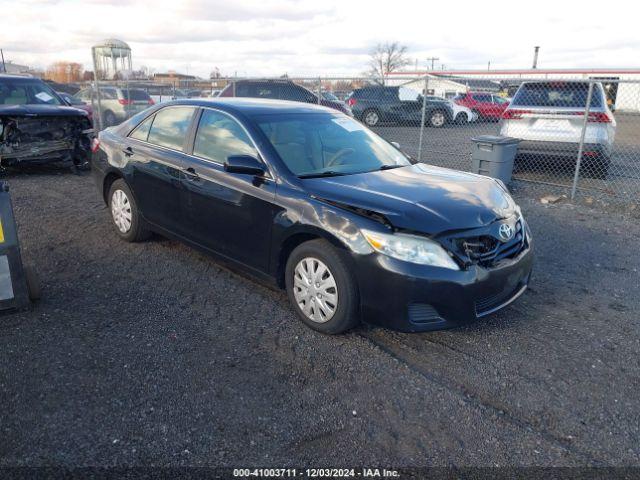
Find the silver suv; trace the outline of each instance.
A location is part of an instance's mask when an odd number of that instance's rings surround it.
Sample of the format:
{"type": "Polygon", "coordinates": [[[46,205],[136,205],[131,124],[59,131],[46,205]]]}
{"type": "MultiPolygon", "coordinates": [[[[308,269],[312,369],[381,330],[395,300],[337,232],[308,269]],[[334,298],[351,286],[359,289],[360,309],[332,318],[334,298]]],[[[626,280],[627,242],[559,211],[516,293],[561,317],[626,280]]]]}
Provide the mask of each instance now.
{"type": "MultiPolygon", "coordinates": [[[[100,109],[103,121],[105,127],[118,124],[136,114],[155,104],[154,100],[151,97],[145,90],[137,88],[124,88],[109,86],[100,86],[100,109]]],[[[92,104],[92,95],[94,103],[98,101],[94,88],[86,88],[74,95],[88,104],[92,104]]],[[[94,115],[98,114],[97,105],[93,105],[94,115]]]]}
{"type": "MultiPolygon", "coordinates": [[[[521,139],[518,151],[518,157],[537,158],[550,158],[576,162],[589,89],[589,81],[541,81],[522,83],[502,117],[500,134],[521,139]]],[[[594,83],[583,147],[582,164],[587,175],[605,178],[608,172],[615,134],[616,123],[612,113],[607,104],[605,92],[600,83],[594,83]]]]}

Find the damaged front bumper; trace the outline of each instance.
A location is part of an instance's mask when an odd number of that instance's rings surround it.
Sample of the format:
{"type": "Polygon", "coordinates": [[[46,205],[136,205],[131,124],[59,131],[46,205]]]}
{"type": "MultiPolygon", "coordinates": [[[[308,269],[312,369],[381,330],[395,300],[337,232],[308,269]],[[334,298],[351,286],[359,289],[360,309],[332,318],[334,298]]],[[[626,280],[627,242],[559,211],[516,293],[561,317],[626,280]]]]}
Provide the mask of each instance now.
{"type": "Polygon", "coordinates": [[[24,164],[38,164],[54,162],[68,163],[75,166],[87,165],[90,154],[91,142],[95,132],[90,126],[88,119],[84,117],[48,117],[27,116],[23,117],[0,117],[0,167],[24,164]]]}

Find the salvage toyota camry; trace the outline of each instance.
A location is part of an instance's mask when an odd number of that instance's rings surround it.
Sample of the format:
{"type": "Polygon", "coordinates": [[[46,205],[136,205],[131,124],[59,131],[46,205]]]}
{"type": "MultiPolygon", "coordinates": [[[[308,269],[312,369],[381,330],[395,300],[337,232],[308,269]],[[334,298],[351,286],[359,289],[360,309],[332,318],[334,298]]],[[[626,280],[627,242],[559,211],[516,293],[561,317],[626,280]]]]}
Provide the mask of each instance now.
{"type": "Polygon", "coordinates": [[[530,229],[503,183],[490,178],[417,163],[352,118],[324,107],[291,102],[239,98],[230,99],[174,101],[150,108],[118,126],[101,131],[92,162],[99,190],[109,208],[116,234],[126,241],[141,241],[154,232],[190,244],[285,288],[298,317],[311,328],[327,333],[340,333],[363,321],[406,331],[424,331],[451,327],[478,319],[511,303],[525,291],[530,277],[533,256],[530,229]]]}

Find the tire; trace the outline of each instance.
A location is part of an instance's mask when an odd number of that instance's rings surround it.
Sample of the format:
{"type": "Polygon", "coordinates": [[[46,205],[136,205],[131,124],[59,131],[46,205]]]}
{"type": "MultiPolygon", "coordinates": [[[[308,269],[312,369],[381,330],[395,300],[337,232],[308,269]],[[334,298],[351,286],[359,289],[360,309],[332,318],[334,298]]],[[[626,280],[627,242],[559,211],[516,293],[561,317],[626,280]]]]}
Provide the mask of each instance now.
{"type": "Polygon", "coordinates": [[[106,111],[104,115],[104,119],[105,127],[108,127],[116,125],[118,123],[116,117],[114,113],[110,111],[106,111]]]}
{"type": "Polygon", "coordinates": [[[455,123],[458,125],[463,125],[467,123],[468,123],[468,115],[464,112],[459,112],[455,118],[455,123]]]}
{"type": "Polygon", "coordinates": [[[363,112],[362,116],[362,120],[368,127],[372,127],[377,126],[380,122],[380,114],[377,110],[373,109],[368,109],[363,112]]]}
{"type": "Polygon", "coordinates": [[[119,179],[114,181],[109,190],[108,197],[108,205],[113,224],[118,235],[124,240],[128,242],[136,242],[145,240],[149,238],[150,232],[145,228],[136,203],[131,190],[123,179],[119,179]]]}
{"type": "Polygon", "coordinates": [[[23,268],[27,289],[29,299],[33,302],[37,301],[41,299],[41,288],[38,275],[34,267],[30,265],[25,265],[23,268]]]}
{"type": "Polygon", "coordinates": [[[306,242],[294,249],[287,261],[285,273],[285,281],[287,293],[293,308],[298,316],[306,325],[315,330],[327,334],[337,334],[342,333],[356,326],[359,322],[359,297],[356,282],[345,261],[343,253],[324,240],[320,239],[306,242]],[[328,273],[323,276],[324,288],[313,278],[313,274],[321,274],[324,266],[328,273]],[[309,310],[306,314],[307,304],[309,310]],[[306,271],[311,275],[307,276],[306,271]]]}
{"type": "Polygon", "coordinates": [[[429,116],[428,122],[429,126],[435,128],[439,128],[443,127],[446,123],[447,118],[445,112],[441,110],[434,110],[429,116]]]}
{"type": "Polygon", "coordinates": [[[584,175],[590,178],[606,180],[607,179],[610,167],[610,158],[603,157],[603,158],[591,160],[585,163],[584,168],[584,175]]]}

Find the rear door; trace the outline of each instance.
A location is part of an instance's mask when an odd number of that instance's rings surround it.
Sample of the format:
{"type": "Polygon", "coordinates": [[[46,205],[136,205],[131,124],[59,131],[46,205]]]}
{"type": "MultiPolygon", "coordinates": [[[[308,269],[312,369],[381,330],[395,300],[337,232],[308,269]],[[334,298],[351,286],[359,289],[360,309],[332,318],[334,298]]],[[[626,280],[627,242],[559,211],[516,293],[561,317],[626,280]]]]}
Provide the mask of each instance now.
{"type": "Polygon", "coordinates": [[[246,131],[236,119],[222,111],[206,108],[201,110],[190,159],[190,173],[184,177],[183,183],[186,191],[184,202],[185,219],[189,229],[187,236],[201,245],[258,270],[266,271],[268,267],[271,229],[276,208],[274,204],[276,187],[273,179],[268,175],[262,176],[229,173],[224,170],[224,163],[230,155],[249,155],[259,158],[259,153],[246,131]]]}
{"type": "Polygon", "coordinates": [[[181,181],[188,166],[189,157],[183,152],[196,107],[182,106],[170,106],[161,109],[154,115],[148,118],[132,131],[128,138],[127,146],[123,152],[132,166],[132,189],[143,216],[148,222],[179,235],[184,235],[186,230],[181,207],[182,186],[181,181]]]}

